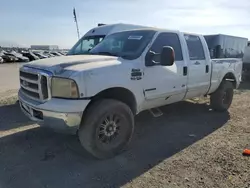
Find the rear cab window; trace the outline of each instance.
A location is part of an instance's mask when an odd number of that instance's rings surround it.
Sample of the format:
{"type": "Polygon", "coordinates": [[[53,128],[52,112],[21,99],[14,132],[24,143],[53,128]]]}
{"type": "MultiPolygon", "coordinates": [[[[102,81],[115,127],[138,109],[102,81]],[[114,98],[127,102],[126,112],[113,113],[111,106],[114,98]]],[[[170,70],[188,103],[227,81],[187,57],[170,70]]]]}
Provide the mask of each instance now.
{"type": "Polygon", "coordinates": [[[184,35],[186,41],[189,54],[189,59],[192,60],[205,60],[205,54],[203,46],[199,36],[194,35],[184,34],[184,35]]]}

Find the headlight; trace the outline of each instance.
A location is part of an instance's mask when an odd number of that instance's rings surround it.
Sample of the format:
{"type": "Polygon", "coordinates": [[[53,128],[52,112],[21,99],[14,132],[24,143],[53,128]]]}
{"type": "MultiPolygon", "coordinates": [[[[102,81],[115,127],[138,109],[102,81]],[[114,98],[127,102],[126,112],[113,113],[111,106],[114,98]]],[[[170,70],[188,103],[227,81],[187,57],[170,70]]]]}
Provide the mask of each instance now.
{"type": "Polygon", "coordinates": [[[79,94],[77,85],[74,80],[69,79],[65,78],[53,77],[52,80],[51,85],[51,89],[52,97],[72,98],[79,98],[79,94]]]}

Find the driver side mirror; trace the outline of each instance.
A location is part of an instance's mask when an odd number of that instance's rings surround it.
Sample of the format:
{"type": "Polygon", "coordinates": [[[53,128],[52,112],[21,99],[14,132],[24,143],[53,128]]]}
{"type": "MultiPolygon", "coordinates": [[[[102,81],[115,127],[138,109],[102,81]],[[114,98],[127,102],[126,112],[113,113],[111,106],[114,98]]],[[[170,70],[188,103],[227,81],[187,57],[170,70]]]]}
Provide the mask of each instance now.
{"type": "Polygon", "coordinates": [[[161,53],[160,54],[160,64],[163,66],[169,66],[173,65],[175,60],[175,56],[174,49],[172,47],[168,46],[164,46],[162,49],[161,53]]]}

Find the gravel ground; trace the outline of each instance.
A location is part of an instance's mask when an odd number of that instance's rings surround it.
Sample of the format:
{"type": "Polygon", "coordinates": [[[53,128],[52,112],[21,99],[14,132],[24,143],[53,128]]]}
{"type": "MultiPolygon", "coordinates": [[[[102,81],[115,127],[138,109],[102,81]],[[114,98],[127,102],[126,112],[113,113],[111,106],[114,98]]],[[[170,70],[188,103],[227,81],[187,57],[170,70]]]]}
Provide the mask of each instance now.
{"type": "Polygon", "coordinates": [[[103,161],[91,159],[81,148],[76,137],[54,133],[49,130],[41,128],[31,122],[20,112],[19,107],[14,98],[6,100],[0,94],[0,100],[6,102],[0,104],[0,188],[32,187],[54,187],[58,188],[81,187],[167,187],[171,188],[180,187],[210,187],[220,188],[233,187],[241,188],[250,187],[250,158],[242,156],[243,149],[250,146],[250,124],[250,83],[244,83],[235,93],[234,100],[229,112],[219,113],[211,111],[205,100],[190,102],[183,102],[161,108],[164,113],[162,117],[154,118],[147,111],[136,117],[136,123],[135,134],[129,150],[115,158],[103,161]]]}

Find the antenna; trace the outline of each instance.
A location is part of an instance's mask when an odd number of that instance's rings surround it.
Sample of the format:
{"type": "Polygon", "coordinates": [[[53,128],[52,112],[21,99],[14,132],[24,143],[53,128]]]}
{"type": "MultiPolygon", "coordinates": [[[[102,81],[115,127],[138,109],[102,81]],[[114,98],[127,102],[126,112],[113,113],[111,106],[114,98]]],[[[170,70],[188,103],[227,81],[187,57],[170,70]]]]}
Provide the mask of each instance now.
{"type": "Polygon", "coordinates": [[[80,39],[79,30],[77,19],[76,14],[75,8],[73,8],[73,12],[74,20],[76,24],[76,28],[78,37],[78,39],[80,39]]]}

